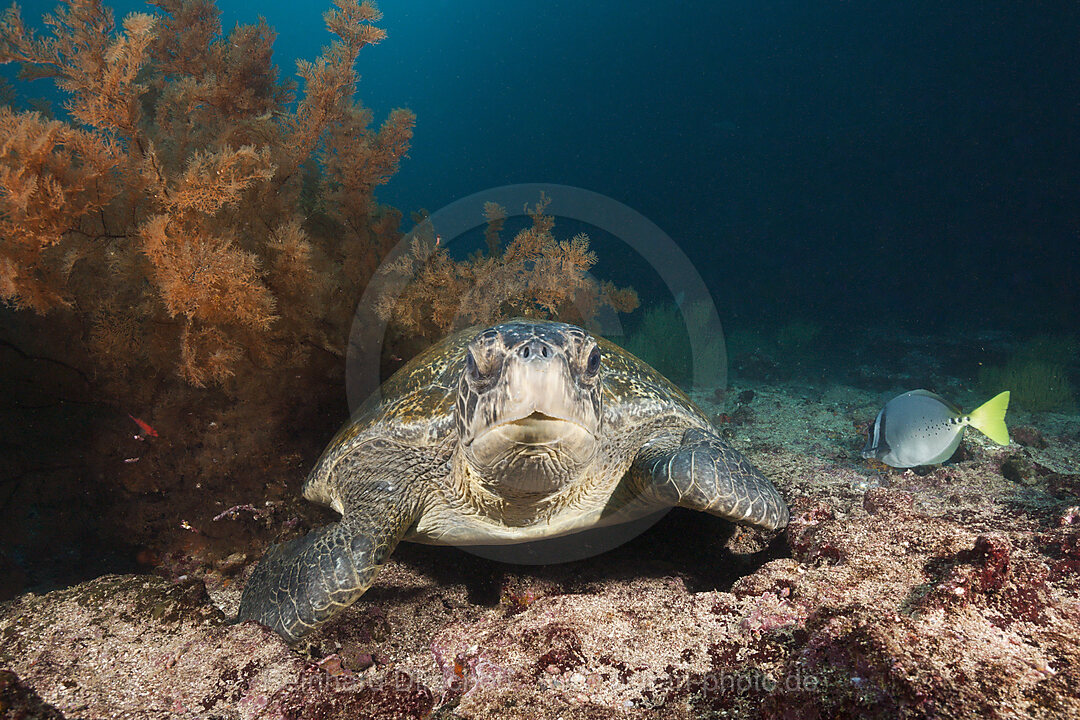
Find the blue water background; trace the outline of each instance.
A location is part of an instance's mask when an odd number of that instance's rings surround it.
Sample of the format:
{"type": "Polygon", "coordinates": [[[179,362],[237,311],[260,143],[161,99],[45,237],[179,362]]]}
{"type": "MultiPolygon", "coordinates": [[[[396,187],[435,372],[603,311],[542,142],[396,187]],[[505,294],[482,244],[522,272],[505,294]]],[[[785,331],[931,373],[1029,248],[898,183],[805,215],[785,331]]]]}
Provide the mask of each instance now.
{"type": "MultiPolygon", "coordinates": [[[[405,210],[432,209],[488,187],[521,182],[549,182],[586,187],[630,205],[664,228],[687,252],[713,291],[724,319],[777,321],[796,316],[851,323],[908,326],[933,331],[974,324],[1027,330],[1076,328],[1080,294],[1076,288],[1080,232],[1080,4],[1034,2],[674,2],[553,1],[542,3],[477,2],[380,2],[389,39],[361,54],[359,96],[381,119],[392,107],[409,106],[419,117],[410,157],[379,198],[405,210]]],[[[263,16],[278,31],[275,58],[286,76],[295,73],[295,57],[314,58],[329,39],[318,3],[220,1],[225,28],[263,16]]],[[[52,3],[28,2],[22,6],[27,19],[38,18],[52,3]]],[[[598,274],[633,283],[616,261],[598,274]]],[[[117,17],[145,5],[118,1],[117,17]]]]}

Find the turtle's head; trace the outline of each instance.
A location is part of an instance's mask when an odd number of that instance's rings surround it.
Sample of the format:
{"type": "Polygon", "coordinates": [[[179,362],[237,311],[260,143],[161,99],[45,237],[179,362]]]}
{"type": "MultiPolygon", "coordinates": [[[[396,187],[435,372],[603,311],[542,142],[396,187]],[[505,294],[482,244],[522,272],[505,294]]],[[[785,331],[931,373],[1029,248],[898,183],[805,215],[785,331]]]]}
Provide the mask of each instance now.
{"type": "Polygon", "coordinates": [[[507,497],[541,496],[554,492],[579,478],[596,454],[601,421],[601,355],[595,339],[579,327],[559,323],[512,321],[484,330],[472,340],[465,352],[456,408],[457,425],[464,458],[490,490],[507,497]]]}

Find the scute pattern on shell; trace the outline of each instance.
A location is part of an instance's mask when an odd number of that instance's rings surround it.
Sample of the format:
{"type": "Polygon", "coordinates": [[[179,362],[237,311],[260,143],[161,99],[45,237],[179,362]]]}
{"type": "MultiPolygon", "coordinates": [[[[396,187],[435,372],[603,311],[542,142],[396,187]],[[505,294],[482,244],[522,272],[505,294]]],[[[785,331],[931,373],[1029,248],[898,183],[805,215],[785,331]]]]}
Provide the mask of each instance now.
{"type": "Polygon", "coordinates": [[[705,419],[684,392],[665,377],[631,353],[604,338],[597,338],[603,356],[601,370],[603,376],[605,407],[617,414],[620,404],[631,398],[639,400],[646,397],[663,404],[677,405],[705,419]]]}
{"type": "MultiPolygon", "coordinates": [[[[353,420],[340,431],[327,450],[327,455],[335,448],[346,445],[355,437],[375,431],[375,425],[382,425],[389,430],[398,425],[449,422],[453,412],[466,349],[472,340],[485,327],[477,326],[462,330],[433,345],[413,358],[381,386],[379,393],[367,400],[354,415],[353,420]]],[[[605,416],[610,419],[618,417],[621,403],[628,398],[638,400],[649,398],[656,402],[673,404],[700,415],[693,403],[679,388],[637,357],[606,339],[596,337],[602,353],[601,374],[603,378],[605,416]]],[[[613,430],[609,423],[604,430],[613,430]]]]}
{"type": "Polygon", "coordinates": [[[452,414],[466,347],[480,328],[469,328],[447,337],[415,356],[382,385],[377,393],[368,398],[354,414],[352,419],[335,437],[327,449],[328,453],[378,424],[389,426],[448,419],[452,414]]]}

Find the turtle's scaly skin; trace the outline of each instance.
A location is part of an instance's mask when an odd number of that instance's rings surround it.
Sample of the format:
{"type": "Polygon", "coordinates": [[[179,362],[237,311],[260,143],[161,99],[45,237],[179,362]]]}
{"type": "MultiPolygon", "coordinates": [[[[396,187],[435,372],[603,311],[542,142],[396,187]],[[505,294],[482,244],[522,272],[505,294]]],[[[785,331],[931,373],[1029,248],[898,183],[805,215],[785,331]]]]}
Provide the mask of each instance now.
{"type": "Polygon", "coordinates": [[[341,521],[271,549],[255,569],[244,590],[238,620],[257,619],[291,640],[300,638],[362,595],[400,539],[437,544],[507,544],[542,539],[627,521],[675,505],[774,530],[787,524],[787,507],[770,482],[736,451],[721,441],[705,416],[680,390],[635,356],[576,327],[558,323],[514,321],[483,330],[465,330],[433,346],[396,373],[335,437],[305,482],[304,496],[340,511],[341,521]]]}
{"type": "Polygon", "coordinates": [[[638,457],[632,475],[635,485],[643,495],[652,494],[660,504],[684,507],[707,512],[739,522],[747,522],[773,530],[787,523],[787,506],[776,502],[774,487],[741,454],[726,445],[715,435],[692,428],[685,431],[679,441],[651,443],[638,457]]]}
{"type": "MultiPolygon", "coordinates": [[[[356,457],[347,470],[357,481],[342,489],[341,506],[344,511],[340,521],[270,549],[260,561],[244,589],[238,619],[254,618],[273,628],[290,641],[298,639],[315,628],[339,610],[351,604],[367,590],[381,567],[417,514],[419,500],[412,483],[400,487],[380,478],[394,469],[378,463],[380,451],[384,449],[383,441],[374,441],[366,447],[367,452],[356,457]]],[[[404,477],[407,466],[395,469],[404,477]]]]}

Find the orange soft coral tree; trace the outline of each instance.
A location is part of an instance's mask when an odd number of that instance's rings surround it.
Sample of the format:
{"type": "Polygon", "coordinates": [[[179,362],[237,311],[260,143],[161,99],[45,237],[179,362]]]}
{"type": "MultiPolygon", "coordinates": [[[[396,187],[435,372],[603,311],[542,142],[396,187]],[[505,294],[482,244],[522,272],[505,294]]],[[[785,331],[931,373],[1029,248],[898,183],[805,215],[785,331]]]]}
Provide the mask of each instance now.
{"type": "Polygon", "coordinates": [[[198,520],[221,512],[205,502],[242,503],[258,500],[268,485],[285,498],[283,481],[294,482],[344,413],[344,351],[355,304],[384,253],[399,240],[400,213],[376,202],[373,192],[393,175],[409,147],[415,121],[410,110],[395,110],[378,126],[356,97],[358,54],[386,37],[370,1],[338,0],[324,18],[335,39],[315,61],[298,63],[299,83],[281,79],[270,57],[275,34],[262,20],[224,34],[212,0],[153,0],[151,12],[130,14],[119,24],[99,0],[67,0],[46,19],[43,33],[27,28],[14,5],[0,19],[0,62],[22,63],[24,79],[51,78],[65,98],[62,113],[18,112],[10,92],[0,104],[0,306],[0,350],[18,348],[13,357],[48,357],[92,380],[80,401],[113,407],[103,421],[68,434],[84,444],[80,453],[127,494],[123,514],[102,523],[114,532],[166,544],[179,515],[205,533],[224,524],[198,520]],[[150,519],[139,511],[168,491],[171,509],[150,519]],[[157,429],[157,435],[139,442],[128,412],[157,429]]]}
{"type": "Polygon", "coordinates": [[[0,26],[0,62],[23,62],[26,77],[51,77],[66,95],[67,121],[49,120],[33,112],[0,111],[0,301],[44,313],[65,308],[86,318],[87,341],[107,367],[176,372],[192,385],[221,384],[235,391],[230,379],[248,369],[301,364],[309,347],[341,355],[353,298],[374,269],[382,252],[397,239],[398,214],[375,203],[373,190],[392,176],[409,146],[415,117],[407,110],[394,110],[378,130],[370,128],[371,113],[354,100],[357,54],[385,37],[376,8],[368,2],[337,0],[325,20],[337,38],[315,62],[299,62],[302,92],[296,100],[294,83],[280,81],[271,60],[272,30],[261,21],[222,35],[216,7],[208,0],[157,0],[163,15],[132,13],[116,29],[111,12],[95,0],[69,0],[45,20],[50,33],[40,37],[26,28],[13,5],[0,26]],[[305,172],[318,172],[313,206],[321,209],[322,221],[313,222],[302,197],[305,172]]]}
{"type": "Polygon", "coordinates": [[[499,235],[506,220],[506,211],[495,203],[486,203],[484,208],[487,224],[485,235],[486,253],[456,262],[442,245],[432,238],[430,224],[421,223],[410,244],[409,251],[384,267],[392,291],[377,299],[376,312],[399,333],[405,332],[435,339],[452,330],[475,324],[488,324],[511,317],[532,317],[584,324],[593,319],[602,304],[621,312],[632,312],[640,302],[633,288],[617,288],[609,282],[599,282],[588,273],[597,260],[584,233],[562,241],[553,236],[554,218],[545,212],[550,199],[544,194],[535,206],[524,208],[531,221],[503,249],[499,235]]]}

